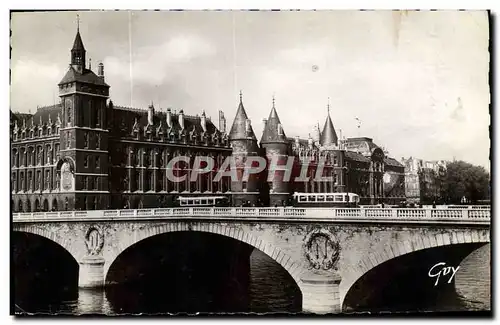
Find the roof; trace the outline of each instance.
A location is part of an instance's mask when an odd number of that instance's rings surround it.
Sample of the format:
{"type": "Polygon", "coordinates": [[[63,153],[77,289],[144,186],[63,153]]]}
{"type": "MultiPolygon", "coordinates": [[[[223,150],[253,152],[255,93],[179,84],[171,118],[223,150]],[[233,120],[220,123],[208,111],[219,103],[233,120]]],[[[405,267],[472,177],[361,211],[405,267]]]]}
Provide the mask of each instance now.
{"type": "Polygon", "coordinates": [[[19,113],[15,113],[11,112],[11,121],[13,124],[16,120],[19,127],[22,127],[24,119],[26,122],[26,126],[29,127],[33,124],[34,125],[40,125],[40,119],[42,122],[42,124],[48,124],[49,122],[56,123],[58,116],[61,112],[61,104],[57,104],[43,107],[39,107],[35,113],[36,114],[19,113]]]}
{"type": "MultiPolygon", "coordinates": [[[[139,127],[143,129],[148,126],[148,109],[141,109],[119,106],[114,106],[113,115],[114,125],[119,129],[123,129],[127,132],[131,131],[136,121],[139,127]]],[[[199,134],[203,132],[203,129],[201,125],[201,116],[193,116],[184,114],[184,130],[188,133],[194,131],[199,134]]],[[[167,117],[167,113],[163,111],[155,111],[153,115],[153,127],[155,131],[159,126],[164,133],[168,133],[167,117]]],[[[175,132],[181,130],[181,127],[179,123],[179,113],[171,113],[171,117],[172,129],[170,130],[175,132]]],[[[206,132],[209,134],[220,133],[216,127],[209,118],[206,118],[206,132]]]]}
{"type": "Polygon", "coordinates": [[[72,51],[77,51],[82,50],[80,51],[85,51],[85,49],[82,41],[81,36],[79,32],[79,30],[77,30],[77,34],[76,34],[73,46],[72,51]]]}
{"type": "Polygon", "coordinates": [[[80,73],[71,66],[70,66],[67,72],[63,78],[60,82],[59,85],[67,83],[76,81],[86,83],[97,85],[105,86],[109,87],[102,78],[98,77],[94,72],[88,69],[83,69],[83,73],[80,73]]]}
{"type": "Polygon", "coordinates": [[[334,128],[329,112],[323,129],[323,130],[320,135],[320,143],[322,146],[337,145],[338,141],[337,135],[334,128]]]}
{"type": "Polygon", "coordinates": [[[345,157],[348,159],[357,161],[362,162],[370,162],[370,159],[366,157],[359,153],[351,151],[345,151],[345,157]]]}
{"type": "Polygon", "coordinates": [[[386,157],[384,160],[384,162],[386,165],[398,167],[404,167],[404,165],[399,162],[395,159],[394,158],[386,157]]]}
{"type": "Polygon", "coordinates": [[[240,97],[240,101],[229,135],[229,140],[239,140],[243,139],[257,140],[252,127],[250,123],[248,131],[247,129],[247,120],[249,120],[240,97]]]}
{"type": "Polygon", "coordinates": [[[360,152],[361,153],[367,156],[371,155],[373,153],[375,149],[380,148],[379,146],[375,144],[371,138],[365,137],[359,137],[355,138],[348,138],[345,143],[345,146],[347,150],[360,152]]]}
{"type": "Polygon", "coordinates": [[[24,113],[14,112],[11,111],[10,113],[10,117],[11,123],[15,123],[13,122],[17,121],[19,126],[21,126],[21,124],[24,118],[26,121],[30,120],[33,115],[33,114],[24,113]]]}
{"type": "Polygon", "coordinates": [[[275,108],[274,103],[270,113],[269,117],[266,122],[261,140],[261,144],[270,143],[286,143],[287,139],[283,129],[278,115],[275,108]],[[281,128],[281,133],[280,135],[279,128],[281,128]]]}

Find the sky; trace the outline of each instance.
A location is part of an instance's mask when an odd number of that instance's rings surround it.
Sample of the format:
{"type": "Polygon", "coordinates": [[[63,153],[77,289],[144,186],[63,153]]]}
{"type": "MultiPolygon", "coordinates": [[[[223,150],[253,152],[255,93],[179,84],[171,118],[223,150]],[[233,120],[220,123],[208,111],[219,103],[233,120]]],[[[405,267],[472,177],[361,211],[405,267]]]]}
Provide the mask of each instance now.
{"type": "MultiPolygon", "coordinates": [[[[152,102],[157,109],[173,108],[191,115],[201,114],[202,110],[216,122],[219,110],[224,110],[229,130],[238,105],[240,89],[243,94],[243,101],[258,140],[262,134],[264,118],[268,118],[274,94],[276,108],[287,136],[307,138],[317,123],[323,129],[329,104],[331,117],[336,131],[346,137],[366,136],[387,150],[389,155],[399,160],[410,156],[428,160],[463,160],[490,169],[489,110],[489,30],[487,13],[480,11],[299,11],[80,11],[80,33],[94,72],[101,61],[104,65],[106,82],[110,85],[110,96],[115,105],[145,108],[152,102]]],[[[77,25],[77,12],[38,12],[34,13],[13,13],[11,22],[11,110],[35,113],[37,106],[51,105],[58,100],[57,85],[67,70],[77,25]]]]}

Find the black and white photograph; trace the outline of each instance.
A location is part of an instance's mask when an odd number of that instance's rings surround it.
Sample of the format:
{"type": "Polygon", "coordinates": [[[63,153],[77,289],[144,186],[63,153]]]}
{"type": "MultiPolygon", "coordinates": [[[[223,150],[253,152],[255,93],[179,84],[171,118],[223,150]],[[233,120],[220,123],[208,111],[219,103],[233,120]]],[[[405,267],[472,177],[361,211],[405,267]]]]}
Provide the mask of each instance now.
{"type": "Polygon", "coordinates": [[[11,10],[9,14],[9,129],[10,191],[10,314],[17,318],[35,316],[177,316],[181,315],[296,316],[473,315],[492,316],[491,217],[492,189],[491,164],[491,11],[481,10],[59,10],[11,10]]]}

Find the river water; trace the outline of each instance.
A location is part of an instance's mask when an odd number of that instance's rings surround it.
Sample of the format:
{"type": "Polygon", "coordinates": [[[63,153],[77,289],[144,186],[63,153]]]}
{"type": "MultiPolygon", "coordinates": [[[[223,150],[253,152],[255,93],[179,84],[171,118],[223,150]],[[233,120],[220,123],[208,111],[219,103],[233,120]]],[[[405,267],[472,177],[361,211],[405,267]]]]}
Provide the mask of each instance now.
{"type": "MultiPolygon", "coordinates": [[[[300,312],[301,306],[301,294],[287,273],[278,265],[263,253],[255,249],[251,256],[251,269],[250,282],[245,301],[245,306],[241,305],[235,308],[247,312],[259,313],[278,312],[300,312]]],[[[471,310],[490,310],[490,245],[486,245],[475,251],[463,261],[457,274],[455,284],[456,289],[452,296],[448,295],[439,301],[434,301],[432,306],[427,306],[427,310],[441,311],[446,310],[462,311],[471,310]]],[[[93,313],[113,315],[140,312],[137,306],[128,310],[126,299],[135,299],[124,294],[110,295],[102,291],[85,290],[81,289],[71,295],[62,295],[54,297],[47,293],[28,299],[24,297],[23,301],[30,301],[29,306],[18,306],[18,308],[30,312],[66,314],[84,314],[93,313]],[[121,306],[118,310],[117,305],[121,306]]],[[[165,292],[165,294],[158,294],[153,298],[156,303],[172,304],[163,298],[175,296],[176,292],[165,292]]],[[[210,301],[210,306],[207,302],[207,309],[214,308],[214,310],[224,310],[224,306],[213,306],[213,301],[210,301]]],[[[135,294],[142,295],[141,291],[135,294]]]]}

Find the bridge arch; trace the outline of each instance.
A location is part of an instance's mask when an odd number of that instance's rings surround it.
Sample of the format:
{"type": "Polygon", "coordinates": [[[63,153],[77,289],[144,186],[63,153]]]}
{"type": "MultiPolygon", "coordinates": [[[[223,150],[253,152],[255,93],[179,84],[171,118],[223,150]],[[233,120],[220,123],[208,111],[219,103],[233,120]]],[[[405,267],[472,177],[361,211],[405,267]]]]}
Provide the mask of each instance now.
{"type": "Polygon", "coordinates": [[[300,276],[304,270],[300,262],[293,259],[293,258],[278,247],[259,237],[253,235],[241,229],[228,225],[209,223],[194,224],[182,223],[170,223],[141,228],[133,232],[133,234],[121,239],[114,251],[113,256],[106,257],[106,262],[104,268],[104,279],[106,279],[110,268],[113,263],[126,249],[139,242],[157,235],[182,231],[189,232],[203,232],[225,236],[247,244],[258,249],[268,256],[286,270],[293,279],[302,292],[302,283],[300,276]]]}
{"type": "Polygon", "coordinates": [[[344,270],[339,290],[340,292],[340,305],[343,306],[347,294],[353,285],[365,274],[379,265],[385,262],[403,255],[430,248],[447,246],[459,244],[476,243],[490,243],[490,234],[488,230],[471,229],[471,230],[457,232],[453,231],[436,234],[415,234],[410,238],[387,246],[381,251],[372,252],[367,254],[356,264],[349,267],[344,270]]]}
{"type": "Polygon", "coordinates": [[[71,244],[71,236],[61,236],[60,231],[51,231],[44,227],[39,225],[21,224],[14,224],[13,229],[14,232],[23,232],[38,235],[45,238],[50,240],[60,246],[72,255],[77,262],[81,261],[85,254],[83,251],[78,249],[71,244]]]}

